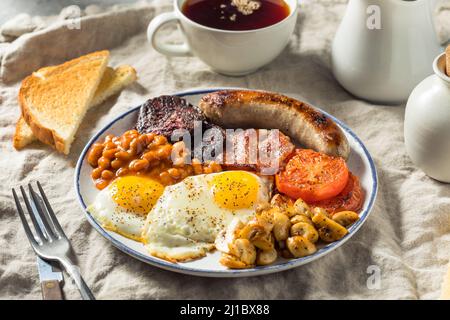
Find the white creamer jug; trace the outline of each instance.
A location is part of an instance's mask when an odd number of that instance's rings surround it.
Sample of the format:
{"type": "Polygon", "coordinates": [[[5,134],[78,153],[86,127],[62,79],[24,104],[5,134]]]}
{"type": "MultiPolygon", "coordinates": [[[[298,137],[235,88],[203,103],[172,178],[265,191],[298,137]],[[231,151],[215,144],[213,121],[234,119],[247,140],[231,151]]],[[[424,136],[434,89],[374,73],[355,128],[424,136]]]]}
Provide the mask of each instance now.
{"type": "Polygon", "coordinates": [[[434,62],[434,68],[435,74],[422,81],[413,91],[406,106],[404,131],[406,149],[413,162],[425,172],[429,176],[440,181],[450,183],[450,76],[446,75],[446,70],[445,54],[441,54],[434,62]]]}
{"type": "Polygon", "coordinates": [[[431,66],[434,59],[442,49],[439,43],[433,22],[432,12],[434,5],[434,0],[350,0],[343,20],[336,34],[332,48],[332,57],[333,71],[336,78],[346,90],[359,97],[371,101],[385,103],[399,103],[406,101],[413,88],[426,77],[434,73],[431,66]]]}

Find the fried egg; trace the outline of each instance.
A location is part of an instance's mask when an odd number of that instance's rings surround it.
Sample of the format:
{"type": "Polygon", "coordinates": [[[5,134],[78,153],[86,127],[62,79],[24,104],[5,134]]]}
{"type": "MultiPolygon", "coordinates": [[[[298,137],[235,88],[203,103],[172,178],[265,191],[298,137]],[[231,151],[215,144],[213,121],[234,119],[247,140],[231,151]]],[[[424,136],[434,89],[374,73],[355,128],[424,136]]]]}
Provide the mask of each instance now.
{"type": "Polygon", "coordinates": [[[156,181],[145,177],[137,176],[124,176],[116,179],[106,188],[99,192],[94,201],[87,209],[94,217],[105,229],[116,232],[128,238],[138,241],[142,240],[141,236],[146,217],[164,191],[164,186],[156,181]]]}
{"type": "Polygon", "coordinates": [[[245,171],[227,171],[225,172],[192,176],[185,179],[179,183],[165,188],[164,192],[148,215],[143,234],[143,239],[151,255],[172,261],[184,261],[202,257],[209,251],[215,248],[214,242],[220,231],[226,228],[235,217],[245,221],[254,216],[258,205],[269,203],[272,182],[267,179],[245,171]]]}

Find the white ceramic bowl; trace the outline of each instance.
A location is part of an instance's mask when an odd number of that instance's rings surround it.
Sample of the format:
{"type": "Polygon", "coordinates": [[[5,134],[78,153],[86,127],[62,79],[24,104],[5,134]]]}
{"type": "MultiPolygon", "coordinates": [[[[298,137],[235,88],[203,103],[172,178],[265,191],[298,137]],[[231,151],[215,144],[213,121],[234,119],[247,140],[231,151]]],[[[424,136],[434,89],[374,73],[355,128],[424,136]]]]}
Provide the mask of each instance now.
{"type": "MultiPolygon", "coordinates": [[[[95,229],[115,246],[122,251],[148,264],[176,272],[199,276],[214,277],[232,277],[253,276],[278,272],[300,266],[313,261],[329,253],[343,244],[353,236],[367,219],[374,203],[377,192],[377,175],[374,163],[367,149],[358,137],[343,123],[332,116],[324,112],[338,124],[345,133],[351,147],[351,152],[347,163],[351,171],[359,177],[366,196],[360,216],[360,220],[350,227],[349,234],[339,241],[321,247],[315,254],[302,258],[287,260],[280,259],[272,265],[240,270],[230,270],[219,264],[220,252],[214,252],[201,259],[185,263],[172,263],[152,256],[147,253],[143,244],[126,238],[118,234],[104,229],[86,209],[87,205],[93,202],[98,191],[91,180],[90,174],[92,169],[86,160],[86,156],[92,144],[110,133],[119,135],[134,126],[140,107],[136,107],[117,117],[97,133],[86,145],[77,163],[75,177],[75,186],[80,204],[88,220],[95,229]]],[[[227,88],[210,89],[190,91],[176,94],[187,99],[191,103],[196,104],[202,96],[213,91],[222,90],[227,88]]]]}

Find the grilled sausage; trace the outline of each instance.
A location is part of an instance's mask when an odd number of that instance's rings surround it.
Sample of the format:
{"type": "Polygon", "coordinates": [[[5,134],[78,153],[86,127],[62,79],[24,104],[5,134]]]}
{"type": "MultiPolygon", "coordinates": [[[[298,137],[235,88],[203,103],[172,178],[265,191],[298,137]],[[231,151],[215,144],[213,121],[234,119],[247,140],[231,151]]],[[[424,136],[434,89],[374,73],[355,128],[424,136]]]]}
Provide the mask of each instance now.
{"type": "Polygon", "coordinates": [[[279,94],[260,91],[234,90],[225,90],[204,95],[199,104],[200,108],[211,121],[225,128],[254,128],[277,129],[292,138],[298,143],[305,147],[334,156],[339,156],[345,159],[349,156],[350,148],[347,140],[341,129],[328,117],[316,109],[305,103],[279,94]]]}

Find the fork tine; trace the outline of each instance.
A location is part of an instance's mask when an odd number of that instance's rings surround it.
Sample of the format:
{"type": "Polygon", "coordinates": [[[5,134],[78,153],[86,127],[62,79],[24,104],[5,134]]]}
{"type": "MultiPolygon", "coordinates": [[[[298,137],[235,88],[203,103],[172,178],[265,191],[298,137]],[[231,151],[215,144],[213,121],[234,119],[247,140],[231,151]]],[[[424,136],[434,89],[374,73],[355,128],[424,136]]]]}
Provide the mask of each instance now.
{"type": "Polygon", "coordinates": [[[39,181],[37,181],[37,185],[42,198],[45,204],[49,217],[53,224],[56,230],[60,235],[61,236],[67,238],[67,237],[64,232],[49,202],[39,181]]]}
{"type": "Polygon", "coordinates": [[[54,230],[54,228],[50,225],[51,223],[48,218],[47,211],[42,205],[40,200],[39,200],[37,195],[30,184],[28,184],[29,192],[32,201],[40,218],[48,236],[51,238],[56,239],[54,238],[59,238],[58,234],[54,230]]]}
{"type": "MultiPolygon", "coordinates": [[[[21,205],[18,197],[14,188],[13,187],[12,191],[15,202],[19,215],[20,219],[22,223],[27,237],[31,243],[33,247],[39,245],[36,240],[35,237],[32,232],[26,219],[21,205]]],[[[37,240],[41,241],[41,238],[37,240]]]]}
{"type": "Polygon", "coordinates": [[[45,230],[42,230],[38,223],[36,219],[35,214],[32,208],[31,207],[30,203],[23,187],[21,186],[20,185],[20,189],[27,208],[29,214],[38,236],[42,242],[48,239],[46,234],[45,236],[44,234],[45,230]]]}

